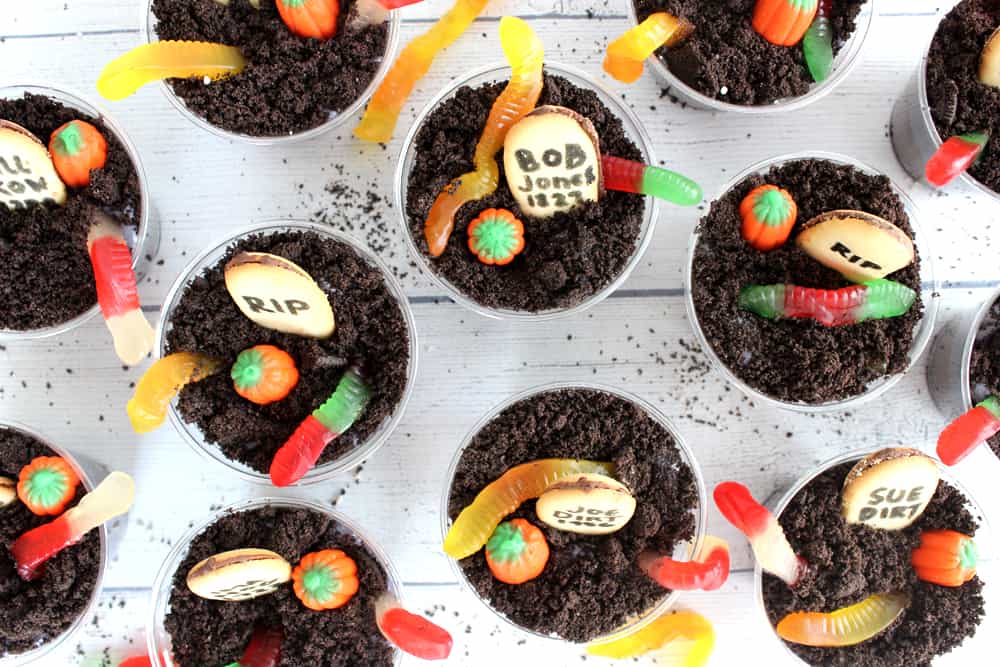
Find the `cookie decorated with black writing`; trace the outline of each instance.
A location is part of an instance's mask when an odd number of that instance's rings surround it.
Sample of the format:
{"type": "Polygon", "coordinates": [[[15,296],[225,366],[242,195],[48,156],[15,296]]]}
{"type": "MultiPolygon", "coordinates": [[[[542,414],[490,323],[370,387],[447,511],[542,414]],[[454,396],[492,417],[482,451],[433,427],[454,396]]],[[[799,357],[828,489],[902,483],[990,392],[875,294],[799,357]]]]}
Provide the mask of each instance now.
{"type": "Polygon", "coordinates": [[[24,209],[44,203],[64,204],[67,196],[66,188],[56,171],[49,153],[43,143],[28,130],[12,122],[0,120],[0,206],[12,209],[24,209]]]}
{"type": "Polygon", "coordinates": [[[846,476],[843,489],[842,513],[847,523],[862,524],[885,530],[900,530],[910,525],[920,517],[933,497],[939,481],[939,469],[935,460],[914,449],[904,448],[887,448],[874,453],[859,461],[846,476]]]}
{"type": "Polygon", "coordinates": [[[227,263],[224,273],[226,287],[243,314],[261,326],[283,332],[318,339],[327,338],[333,333],[335,326],[334,312],[328,298],[315,281],[306,271],[293,262],[282,257],[266,253],[240,252],[227,263]]]}
{"type": "Polygon", "coordinates": [[[557,106],[542,106],[526,115],[509,130],[504,143],[504,166],[508,187],[525,215],[538,218],[545,218],[569,209],[585,201],[597,201],[602,191],[600,148],[596,132],[590,120],[570,109],[557,106]]]}
{"type": "Polygon", "coordinates": [[[8,478],[0,476],[0,508],[6,507],[17,500],[17,495],[16,491],[17,481],[8,478]]]}
{"type": "Polygon", "coordinates": [[[607,534],[616,532],[628,523],[635,512],[636,501],[626,486],[613,478],[598,474],[580,474],[565,478],[549,486],[536,502],[536,513],[540,521],[554,528],[569,532],[594,535],[607,534]]]}
{"type": "Polygon", "coordinates": [[[821,214],[808,221],[796,238],[796,244],[817,261],[841,274],[849,280],[860,283],[882,278],[909,265],[914,261],[915,253],[912,239],[898,227],[878,216],[861,211],[847,210],[836,210],[821,214]]]}
{"type": "Polygon", "coordinates": [[[203,560],[192,568],[187,575],[187,584],[192,593],[204,599],[226,601],[243,601],[269,594],[291,579],[292,566],[277,553],[265,549],[253,548],[244,548],[220,553],[203,560]]]}

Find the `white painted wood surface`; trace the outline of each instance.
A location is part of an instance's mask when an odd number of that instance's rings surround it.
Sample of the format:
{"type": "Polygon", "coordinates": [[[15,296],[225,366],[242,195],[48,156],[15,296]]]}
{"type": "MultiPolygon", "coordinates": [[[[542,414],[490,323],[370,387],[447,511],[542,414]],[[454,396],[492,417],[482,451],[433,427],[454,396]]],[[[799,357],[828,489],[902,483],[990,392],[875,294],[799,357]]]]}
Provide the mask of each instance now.
{"type": "MultiPolygon", "coordinates": [[[[359,473],[314,489],[283,493],[330,500],[346,489],[338,508],[357,519],[385,546],[405,580],[408,601],[417,609],[445,608],[436,615],[457,637],[454,665],[580,665],[580,649],[521,637],[490,614],[457,585],[439,546],[439,508],[444,472],[463,435],[482,413],[513,392],[550,381],[594,380],[627,388],[658,404],[676,423],[698,457],[708,488],[727,478],[739,478],[763,499],[781,492],[815,464],[849,449],[900,444],[930,447],[944,421],[928,398],[922,363],[880,403],[842,414],[808,417],[754,405],[726,385],[706,367],[684,314],[682,271],[689,234],[702,211],[663,208],[656,236],[643,261],[619,293],[584,314],[547,324],[509,324],[485,320],[443,299],[428,278],[411,266],[398,230],[390,179],[404,130],[415,112],[450,78],[472,67],[501,60],[495,18],[509,12],[531,17],[550,58],[585,69],[622,95],[646,123],[659,159],[698,179],[712,198],[732,175],[753,161],[786,152],[810,149],[844,152],[887,172],[917,200],[928,237],[918,240],[925,256],[934,256],[943,285],[941,318],[978,304],[1000,280],[993,222],[1000,217],[1000,206],[962,189],[940,196],[907,179],[893,156],[887,137],[889,112],[936,24],[937,5],[926,0],[880,0],[864,61],[830,97],[789,117],[739,118],[681,109],[660,97],[660,88],[648,75],[627,88],[605,78],[599,67],[607,39],[628,28],[625,0],[498,0],[466,36],[440,58],[407,105],[396,139],[386,149],[361,145],[344,132],[292,147],[255,148],[220,140],[193,127],[151,86],[110,108],[141,150],[163,236],[157,264],[141,290],[145,307],[156,310],[177,273],[192,255],[229,231],[266,217],[310,217],[320,210],[373,245],[403,276],[419,328],[421,363],[415,395],[397,432],[359,473]],[[332,179],[358,190],[357,202],[336,207],[321,188],[332,179]],[[361,215],[365,191],[373,189],[389,232],[382,232],[361,215]]],[[[135,475],[140,490],[97,617],[66,651],[45,664],[107,665],[140,650],[152,577],[173,542],[210,507],[269,492],[237,481],[220,469],[205,466],[168,426],[142,438],[131,433],[123,408],[140,369],[122,370],[99,320],[57,339],[7,344],[0,352],[0,417],[29,423],[65,446],[135,475]]],[[[140,0],[3,0],[0,9],[0,85],[28,80],[70,86],[96,99],[93,83],[104,62],[139,43],[140,0]]],[[[759,617],[753,598],[752,561],[745,541],[711,508],[708,526],[733,544],[734,575],[720,592],[684,595],[682,604],[712,619],[719,637],[712,665],[790,663],[759,617]]],[[[999,462],[982,450],[957,472],[993,516],[1000,511],[999,462]]],[[[999,595],[993,590],[991,612],[976,641],[938,664],[990,664],[996,657],[987,652],[1000,628],[999,595]]],[[[402,40],[417,34],[450,3],[446,0],[429,0],[406,10],[402,40]]],[[[982,571],[996,589],[995,565],[982,571]]]]}

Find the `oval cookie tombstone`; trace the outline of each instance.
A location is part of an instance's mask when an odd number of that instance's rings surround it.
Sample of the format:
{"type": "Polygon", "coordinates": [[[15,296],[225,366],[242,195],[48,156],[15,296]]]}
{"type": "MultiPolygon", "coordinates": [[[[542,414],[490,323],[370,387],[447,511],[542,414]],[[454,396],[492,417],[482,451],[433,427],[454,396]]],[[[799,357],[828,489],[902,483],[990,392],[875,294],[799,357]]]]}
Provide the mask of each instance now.
{"type": "Polygon", "coordinates": [[[504,142],[504,166],[508,186],[524,214],[538,218],[545,218],[569,209],[585,201],[596,201],[601,193],[601,164],[598,138],[591,121],[567,108],[555,106],[542,106],[526,115],[509,130],[504,142]]]}
{"type": "Polygon", "coordinates": [[[909,265],[914,259],[914,246],[909,236],[894,224],[875,215],[859,211],[847,210],[835,210],[816,216],[806,223],[796,239],[796,244],[817,261],[841,274],[850,281],[865,282],[882,278],[909,265]]]}
{"type": "Polygon", "coordinates": [[[0,477],[0,509],[17,501],[16,488],[17,483],[12,479],[4,477],[0,477]]]}
{"type": "Polygon", "coordinates": [[[874,453],[859,461],[846,476],[843,491],[843,516],[848,523],[859,523],[884,530],[899,530],[912,524],[924,511],[935,493],[940,478],[937,463],[917,450],[905,448],[887,448],[874,453]]]}
{"type": "Polygon", "coordinates": [[[306,271],[293,262],[282,257],[266,253],[240,252],[227,263],[224,273],[226,287],[243,314],[261,326],[282,332],[315,338],[327,338],[333,333],[335,325],[333,310],[326,295],[306,271]]]}
{"type": "Polygon", "coordinates": [[[48,151],[38,138],[29,131],[13,122],[0,120],[0,206],[12,209],[23,209],[43,203],[65,204],[67,194],[65,186],[56,172],[48,151]]]}
{"type": "Polygon", "coordinates": [[[566,478],[549,486],[536,502],[536,514],[541,521],[554,528],[569,532],[596,535],[616,532],[629,522],[635,512],[636,502],[625,485],[612,478],[598,474],[581,474],[566,478]]]}
{"type": "Polygon", "coordinates": [[[225,601],[241,601],[251,599],[274,592],[278,587],[291,579],[291,565],[278,554],[265,549],[253,548],[244,548],[221,553],[204,560],[193,567],[187,575],[187,587],[196,595],[205,599],[225,601]]]}

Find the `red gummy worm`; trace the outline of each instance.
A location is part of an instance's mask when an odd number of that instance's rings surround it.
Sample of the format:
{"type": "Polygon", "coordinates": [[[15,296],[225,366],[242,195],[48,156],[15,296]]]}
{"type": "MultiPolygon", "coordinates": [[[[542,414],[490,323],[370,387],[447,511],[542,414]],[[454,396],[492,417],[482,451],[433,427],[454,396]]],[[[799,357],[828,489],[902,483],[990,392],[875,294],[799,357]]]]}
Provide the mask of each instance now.
{"type": "Polygon", "coordinates": [[[280,662],[281,648],[284,637],[282,630],[269,628],[256,628],[248,645],[239,662],[240,667],[277,667],[280,662]]]}
{"type": "Polygon", "coordinates": [[[153,664],[151,660],[148,656],[142,655],[144,656],[135,656],[127,659],[120,663],[118,667],[153,667],[153,664]]]}
{"type": "Polygon", "coordinates": [[[409,654],[425,660],[440,660],[447,659],[451,652],[453,640],[449,632],[423,617],[411,613],[399,607],[393,607],[384,613],[379,623],[381,630],[396,647],[409,654]]]}
{"type": "Polygon", "coordinates": [[[423,0],[378,0],[379,4],[383,7],[388,10],[396,9],[421,2],[423,0]]]}
{"type": "Polygon", "coordinates": [[[769,511],[755,500],[747,487],[736,482],[729,481],[718,484],[713,493],[714,500],[723,516],[738,529],[751,539],[764,531],[771,515],[769,511]]]}
{"type": "Polygon", "coordinates": [[[699,590],[710,591],[719,589],[727,580],[730,568],[730,556],[727,548],[720,546],[713,549],[703,561],[677,561],[664,557],[660,557],[647,560],[640,556],[640,564],[643,570],[663,587],[675,590],[699,590]]]}
{"type": "Polygon", "coordinates": [[[331,433],[314,415],[309,415],[275,454],[270,469],[270,476],[273,484],[280,487],[291,485],[300,479],[313,467],[325,448],[338,434],[331,433]]]}
{"type": "Polygon", "coordinates": [[[950,137],[941,145],[928,161],[925,167],[925,176],[930,183],[939,187],[947,184],[970,167],[976,161],[989,138],[988,133],[971,133],[963,135],[950,137]]]}
{"type": "Polygon", "coordinates": [[[642,194],[643,175],[647,166],[641,163],[612,156],[602,155],[602,175],[605,188],[609,190],[642,194]]]}
{"type": "Polygon", "coordinates": [[[94,272],[98,301],[105,318],[121,315],[140,308],[135,275],[132,269],[132,258],[129,248],[123,240],[106,235],[93,241],[90,248],[90,257],[94,272]]]}
{"type": "Polygon", "coordinates": [[[957,464],[979,445],[1000,431],[1000,421],[986,408],[980,405],[975,407],[952,422],[943,430],[939,436],[937,444],[937,453],[942,462],[950,466],[957,464]]]}
{"type": "Polygon", "coordinates": [[[43,572],[43,566],[50,558],[66,547],[76,542],[78,538],[73,535],[69,523],[64,514],[51,522],[37,527],[21,535],[9,549],[16,562],[18,575],[27,582],[38,578],[43,572]]]}

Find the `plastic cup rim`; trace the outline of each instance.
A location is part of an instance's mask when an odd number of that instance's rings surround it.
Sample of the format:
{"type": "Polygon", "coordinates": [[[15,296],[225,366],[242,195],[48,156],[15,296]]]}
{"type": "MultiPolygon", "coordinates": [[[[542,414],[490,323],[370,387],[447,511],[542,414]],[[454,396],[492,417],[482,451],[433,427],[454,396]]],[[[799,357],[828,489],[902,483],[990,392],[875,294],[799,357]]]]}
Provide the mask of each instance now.
{"type": "MultiPolygon", "coordinates": [[[[914,366],[923,354],[932,337],[938,310],[939,283],[936,277],[933,257],[930,253],[920,256],[922,281],[921,292],[924,298],[924,313],[917,327],[907,366],[901,372],[875,380],[862,394],[839,400],[820,404],[785,401],[770,396],[744,382],[723,363],[706,339],[695,310],[691,288],[695,250],[700,239],[700,234],[696,225],[690,236],[685,271],[685,303],[687,315],[696,337],[714,369],[729,383],[751,398],[772,406],[803,413],[821,413],[855,408],[882,395],[896,385],[914,366]],[[929,280],[922,280],[926,274],[929,280]]],[[[866,163],[844,154],[822,151],[801,151],[780,155],[759,161],[741,171],[724,185],[713,202],[717,201],[750,175],[764,173],[773,166],[792,161],[813,159],[824,160],[851,167],[872,175],[885,175],[866,163]]],[[[890,178],[890,186],[903,205],[915,237],[923,239],[925,235],[919,219],[920,212],[914,201],[890,178]]]]}
{"type": "MultiPolygon", "coordinates": [[[[304,487],[323,482],[358,465],[378,451],[393,434],[401,421],[411,398],[417,374],[419,350],[416,324],[405,292],[385,263],[361,242],[348,234],[314,222],[304,220],[272,218],[266,219],[230,233],[214,242],[196,255],[180,272],[165,297],[160,319],[157,324],[154,348],[158,358],[162,358],[165,351],[167,327],[173,310],[187,285],[211,265],[205,263],[214,255],[225,252],[228,247],[240,239],[253,234],[287,231],[311,231],[349,246],[363,259],[380,271],[387,287],[402,312],[409,336],[409,357],[406,387],[393,413],[368,440],[340,458],[314,467],[292,487],[304,487]]],[[[255,471],[225,456],[217,446],[204,440],[203,434],[198,430],[199,437],[195,437],[196,426],[186,424],[177,411],[176,398],[170,402],[168,410],[169,421],[185,442],[207,460],[224,466],[243,480],[257,484],[272,485],[268,474],[255,471]]]]}
{"type": "MultiPolygon", "coordinates": [[[[691,559],[701,548],[706,535],[707,521],[707,492],[701,470],[694,453],[670,419],[651,403],[631,392],[604,383],[567,381],[540,384],[516,393],[490,408],[467,432],[453,456],[446,473],[439,516],[442,543],[452,523],[449,517],[449,501],[451,488],[463,453],[476,435],[489,423],[510,406],[536,396],[558,390],[577,389],[600,391],[616,396],[637,406],[671,435],[684,463],[691,469],[698,497],[698,506],[691,511],[695,517],[695,532],[693,540],[688,544],[684,559],[691,559]]],[[[672,608],[679,598],[682,591],[672,591],[653,607],[634,620],[607,634],[579,643],[552,635],[542,634],[519,625],[496,610],[481,596],[469,582],[456,559],[445,555],[460,587],[469,591],[483,607],[521,635],[580,646],[614,641],[637,632],[672,608]]]]}

